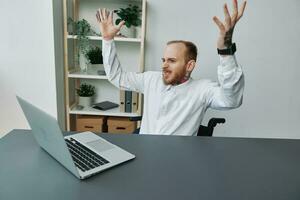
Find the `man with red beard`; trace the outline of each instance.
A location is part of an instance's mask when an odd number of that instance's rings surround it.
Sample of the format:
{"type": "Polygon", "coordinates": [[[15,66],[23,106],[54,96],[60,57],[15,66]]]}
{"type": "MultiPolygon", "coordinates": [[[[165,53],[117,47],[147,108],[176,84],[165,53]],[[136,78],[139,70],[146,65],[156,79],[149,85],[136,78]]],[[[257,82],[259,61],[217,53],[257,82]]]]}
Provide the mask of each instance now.
{"type": "Polygon", "coordinates": [[[239,107],[242,102],[244,83],[244,77],[241,67],[237,63],[234,53],[236,49],[232,39],[233,30],[237,22],[242,16],[246,5],[246,0],[238,11],[238,0],[233,0],[233,13],[230,14],[226,4],[224,4],[225,23],[221,22],[217,17],[212,17],[220,31],[217,46],[220,57],[220,64],[218,67],[218,75],[219,83],[204,79],[198,80],[194,80],[190,76],[195,66],[197,57],[197,48],[192,42],[179,40],[177,41],[171,41],[167,43],[162,60],[162,73],[158,72],[148,71],[143,73],[127,72],[123,71],[117,57],[115,44],[113,40],[115,35],[118,33],[125,22],[123,21],[114,27],[112,13],[105,9],[99,9],[96,15],[103,38],[102,47],[104,66],[109,81],[119,88],[126,90],[139,92],[144,94],[144,111],[141,125],[140,134],[188,135],[196,135],[207,108],[220,109],[231,109],[239,107]]]}

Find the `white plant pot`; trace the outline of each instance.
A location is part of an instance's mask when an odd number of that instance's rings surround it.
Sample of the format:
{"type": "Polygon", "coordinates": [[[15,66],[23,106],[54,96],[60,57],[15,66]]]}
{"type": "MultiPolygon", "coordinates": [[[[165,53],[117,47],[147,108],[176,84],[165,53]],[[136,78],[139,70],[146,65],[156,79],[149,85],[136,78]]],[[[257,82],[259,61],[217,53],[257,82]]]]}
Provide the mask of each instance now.
{"type": "Polygon", "coordinates": [[[124,25],[121,29],[121,31],[120,31],[122,35],[126,36],[128,38],[135,38],[135,31],[136,31],[134,27],[132,26],[129,28],[128,28],[124,25]]]}
{"type": "Polygon", "coordinates": [[[92,103],[93,97],[83,97],[79,96],[79,105],[83,106],[84,107],[91,107],[92,105],[92,103]]]}
{"type": "Polygon", "coordinates": [[[141,38],[141,27],[135,27],[136,31],[136,38],[141,38]]]}
{"type": "Polygon", "coordinates": [[[89,68],[92,69],[104,69],[104,68],[103,64],[89,64],[89,68]]]}
{"type": "Polygon", "coordinates": [[[87,74],[96,75],[97,75],[99,70],[102,71],[104,71],[104,67],[103,64],[89,64],[87,70],[87,74]]]}

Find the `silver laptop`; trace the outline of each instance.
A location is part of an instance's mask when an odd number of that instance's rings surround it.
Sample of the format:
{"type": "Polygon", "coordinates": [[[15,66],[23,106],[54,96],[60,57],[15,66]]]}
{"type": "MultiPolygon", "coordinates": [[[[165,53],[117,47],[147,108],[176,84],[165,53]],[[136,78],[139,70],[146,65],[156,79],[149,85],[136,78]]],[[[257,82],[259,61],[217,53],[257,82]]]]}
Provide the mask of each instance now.
{"type": "Polygon", "coordinates": [[[135,155],[132,154],[109,142],[91,132],[84,132],[71,135],[64,137],[55,118],[46,113],[23,99],[17,96],[18,101],[31,127],[34,136],[39,145],[78,178],[83,179],[121,163],[135,158],[135,155]]]}

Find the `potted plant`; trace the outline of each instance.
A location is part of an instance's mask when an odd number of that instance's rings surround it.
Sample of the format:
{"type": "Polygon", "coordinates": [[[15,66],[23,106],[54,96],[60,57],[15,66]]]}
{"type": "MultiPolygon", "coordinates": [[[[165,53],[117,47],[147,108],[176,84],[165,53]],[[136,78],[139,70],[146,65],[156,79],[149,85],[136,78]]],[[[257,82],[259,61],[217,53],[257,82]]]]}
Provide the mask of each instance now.
{"type": "Polygon", "coordinates": [[[95,94],[95,87],[91,85],[84,83],[82,84],[81,84],[79,89],[75,89],[77,90],[77,93],[79,97],[79,105],[86,107],[90,107],[92,104],[92,99],[95,94]]]}
{"type": "Polygon", "coordinates": [[[100,48],[96,46],[95,46],[93,47],[92,47],[87,51],[86,56],[89,61],[89,63],[93,65],[98,64],[96,65],[103,64],[103,61],[102,52],[100,48]]]}
{"type": "Polygon", "coordinates": [[[99,75],[105,75],[105,69],[104,71],[103,61],[102,52],[100,48],[96,46],[92,47],[91,47],[89,51],[87,53],[86,57],[87,57],[89,61],[89,65],[91,69],[91,73],[97,73],[99,75]]]}
{"type": "Polygon", "coordinates": [[[119,18],[115,20],[116,25],[117,25],[122,21],[124,20],[125,22],[125,28],[124,26],[121,30],[121,34],[123,34],[128,37],[134,38],[135,36],[135,29],[132,27],[136,27],[140,26],[142,21],[141,22],[140,15],[141,11],[138,6],[130,4],[129,5],[127,8],[121,8],[117,10],[114,10],[114,14],[115,12],[119,18]]]}
{"type": "Polygon", "coordinates": [[[71,18],[69,16],[68,21],[68,26],[69,24],[72,28],[72,30],[70,30],[71,33],[77,36],[78,41],[77,44],[78,51],[76,59],[76,62],[79,63],[80,53],[84,56],[85,61],[83,61],[85,64],[84,69],[87,70],[87,66],[89,62],[87,55],[87,53],[90,49],[90,40],[88,36],[93,35],[99,35],[96,32],[91,29],[91,25],[89,24],[87,20],[83,19],[79,20],[80,21],[75,21],[71,18]]]}

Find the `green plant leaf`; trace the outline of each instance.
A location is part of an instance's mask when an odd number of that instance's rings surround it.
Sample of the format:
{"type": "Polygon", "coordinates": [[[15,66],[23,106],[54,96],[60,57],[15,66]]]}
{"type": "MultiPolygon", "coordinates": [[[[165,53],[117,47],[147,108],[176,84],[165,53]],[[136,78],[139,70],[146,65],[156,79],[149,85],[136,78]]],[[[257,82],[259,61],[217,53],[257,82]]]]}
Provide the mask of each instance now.
{"type": "Polygon", "coordinates": [[[130,28],[131,24],[129,21],[126,21],[125,24],[127,28],[130,28]]]}
{"type": "Polygon", "coordinates": [[[121,22],[122,19],[117,19],[115,22],[116,26],[117,25],[121,22]]]}
{"type": "MultiPolygon", "coordinates": [[[[120,19],[120,21],[122,20],[126,21],[125,22],[126,27],[130,28],[132,26],[139,26],[141,24],[140,13],[141,11],[138,6],[130,4],[129,5],[127,8],[121,8],[119,9],[114,11],[120,19]]],[[[116,23],[117,25],[117,20],[116,23]]],[[[118,22],[119,24],[119,21],[118,22]]]]}
{"type": "Polygon", "coordinates": [[[82,84],[81,84],[79,89],[76,89],[78,95],[82,97],[90,97],[94,95],[95,95],[95,87],[91,85],[84,83],[82,84]]]}
{"type": "Polygon", "coordinates": [[[101,49],[99,47],[95,46],[95,47],[89,49],[86,54],[87,59],[89,60],[91,64],[103,64],[103,60],[102,53],[101,49]]]}

